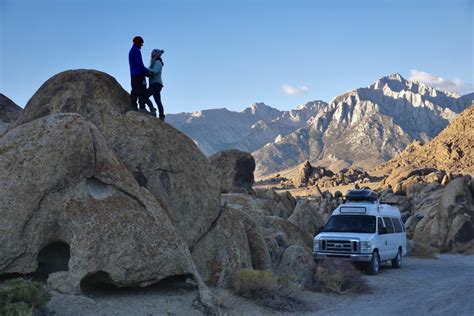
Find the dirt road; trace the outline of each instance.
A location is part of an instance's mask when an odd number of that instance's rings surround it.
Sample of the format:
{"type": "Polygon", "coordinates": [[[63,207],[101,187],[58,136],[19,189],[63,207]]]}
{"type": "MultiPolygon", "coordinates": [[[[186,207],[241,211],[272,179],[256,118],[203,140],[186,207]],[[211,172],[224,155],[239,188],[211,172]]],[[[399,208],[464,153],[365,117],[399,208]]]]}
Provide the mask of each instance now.
{"type": "MultiPolygon", "coordinates": [[[[401,270],[392,269],[387,263],[382,268],[378,276],[366,276],[371,288],[371,293],[358,295],[354,294],[339,295],[315,293],[307,291],[303,292],[304,298],[310,302],[314,309],[304,315],[474,315],[474,256],[440,255],[438,260],[428,259],[405,258],[401,270]]],[[[194,290],[153,287],[145,289],[122,289],[110,292],[88,294],[89,298],[56,294],[48,305],[48,309],[55,312],[55,315],[198,315],[202,314],[192,307],[192,302],[198,292],[194,290]]],[[[281,313],[265,309],[251,302],[230,294],[226,300],[227,309],[222,310],[222,315],[280,315],[281,313]]]]}
{"type": "Polygon", "coordinates": [[[438,260],[426,259],[404,258],[403,267],[399,270],[392,269],[387,263],[381,270],[379,275],[366,277],[372,289],[372,294],[330,297],[327,303],[320,304],[320,308],[317,312],[311,314],[320,315],[474,315],[474,256],[440,255],[438,260]]]}

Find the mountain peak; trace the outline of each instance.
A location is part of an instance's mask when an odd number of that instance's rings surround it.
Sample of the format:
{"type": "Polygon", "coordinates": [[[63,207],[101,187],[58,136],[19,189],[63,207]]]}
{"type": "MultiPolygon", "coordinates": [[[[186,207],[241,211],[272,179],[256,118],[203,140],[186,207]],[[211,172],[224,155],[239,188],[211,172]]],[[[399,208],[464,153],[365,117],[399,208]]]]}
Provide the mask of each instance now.
{"type": "Polygon", "coordinates": [[[256,102],[242,111],[242,113],[255,115],[257,117],[265,117],[270,116],[272,117],[277,115],[281,112],[280,111],[270,106],[269,106],[262,102],[256,102]]]}
{"type": "Polygon", "coordinates": [[[387,76],[383,78],[387,78],[389,80],[393,80],[401,82],[408,81],[398,73],[393,73],[395,74],[392,74],[388,76],[387,76]]]}

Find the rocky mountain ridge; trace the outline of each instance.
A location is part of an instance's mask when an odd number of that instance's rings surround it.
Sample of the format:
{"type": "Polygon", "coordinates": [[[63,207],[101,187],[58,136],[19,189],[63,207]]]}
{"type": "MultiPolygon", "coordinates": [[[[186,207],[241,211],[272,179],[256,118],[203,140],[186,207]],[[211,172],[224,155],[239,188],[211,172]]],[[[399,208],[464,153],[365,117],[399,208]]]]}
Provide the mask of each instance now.
{"type": "Polygon", "coordinates": [[[463,96],[437,90],[420,83],[408,81],[397,73],[378,80],[368,87],[354,90],[335,97],[326,108],[321,109],[309,125],[301,128],[257,150],[253,154],[257,162],[256,175],[263,175],[292,167],[306,160],[336,170],[351,166],[369,169],[394,157],[415,139],[427,141],[434,137],[460,112],[472,103],[474,93],[463,96]]]}
{"type": "Polygon", "coordinates": [[[200,149],[208,156],[222,150],[229,149],[236,149],[251,152],[274,140],[308,124],[319,111],[328,105],[322,101],[314,101],[301,105],[296,109],[288,111],[281,111],[261,103],[256,103],[240,112],[230,111],[225,108],[219,109],[204,110],[191,113],[167,114],[167,122],[173,126],[179,129],[193,139],[200,149]]]}

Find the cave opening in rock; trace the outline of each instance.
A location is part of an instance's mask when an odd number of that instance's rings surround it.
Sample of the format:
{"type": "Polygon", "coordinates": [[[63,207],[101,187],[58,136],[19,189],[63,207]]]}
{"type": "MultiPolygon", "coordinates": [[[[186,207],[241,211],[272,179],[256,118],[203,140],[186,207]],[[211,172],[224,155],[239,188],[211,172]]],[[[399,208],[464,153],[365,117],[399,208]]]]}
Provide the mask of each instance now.
{"type": "Polygon", "coordinates": [[[70,256],[70,248],[68,244],[63,242],[53,242],[44,247],[38,254],[37,259],[38,265],[37,269],[34,274],[34,277],[46,280],[49,274],[60,271],[68,271],[68,267],[70,256]]]}
{"type": "Polygon", "coordinates": [[[107,272],[101,271],[89,274],[82,279],[80,284],[81,290],[85,293],[99,293],[104,292],[108,293],[113,292],[119,293],[122,292],[130,293],[147,291],[180,290],[195,290],[197,286],[192,279],[192,275],[190,274],[169,276],[161,280],[145,286],[134,285],[132,284],[124,286],[120,286],[116,285],[107,272]]]}
{"type": "Polygon", "coordinates": [[[89,292],[95,290],[102,290],[113,289],[117,287],[113,285],[113,282],[108,273],[103,271],[99,271],[97,272],[88,274],[81,280],[80,287],[83,292],[89,292]]]}

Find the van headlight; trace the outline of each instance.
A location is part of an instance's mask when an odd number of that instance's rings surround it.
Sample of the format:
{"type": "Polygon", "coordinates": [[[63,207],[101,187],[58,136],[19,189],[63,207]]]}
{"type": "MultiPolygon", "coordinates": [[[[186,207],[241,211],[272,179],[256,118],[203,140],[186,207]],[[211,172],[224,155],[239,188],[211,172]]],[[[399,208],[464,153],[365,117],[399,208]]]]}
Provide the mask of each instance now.
{"type": "Polygon", "coordinates": [[[362,241],[360,244],[360,249],[361,253],[371,253],[371,246],[372,246],[370,241],[362,241]]]}
{"type": "Polygon", "coordinates": [[[319,240],[316,240],[316,238],[313,242],[313,251],[315,252],[319,252],[320,249],[319,244],[319,240]]]}

